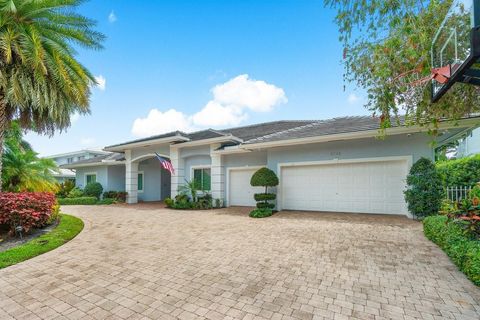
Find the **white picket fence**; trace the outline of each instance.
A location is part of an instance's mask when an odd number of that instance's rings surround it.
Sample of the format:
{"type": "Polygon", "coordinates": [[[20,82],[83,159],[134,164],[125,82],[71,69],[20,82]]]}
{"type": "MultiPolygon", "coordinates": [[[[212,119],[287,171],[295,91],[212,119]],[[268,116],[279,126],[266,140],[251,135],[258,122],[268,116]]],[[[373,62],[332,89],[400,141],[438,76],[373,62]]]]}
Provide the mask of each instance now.
{"type": "Polygon", "coordinates": [[[472,188],[471,186],[451,186],[446,188],[446,198],[452,201],[460,201],[468,197],[468,195],[472,188]]]}

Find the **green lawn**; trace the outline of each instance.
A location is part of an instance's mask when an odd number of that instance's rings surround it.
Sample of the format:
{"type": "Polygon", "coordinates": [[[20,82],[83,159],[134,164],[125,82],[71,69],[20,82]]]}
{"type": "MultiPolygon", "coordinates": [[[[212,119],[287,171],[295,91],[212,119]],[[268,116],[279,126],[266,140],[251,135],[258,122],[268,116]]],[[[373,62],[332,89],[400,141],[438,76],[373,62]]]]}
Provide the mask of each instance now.
{"type": "Polygon", "coordinates": [[[83,229],[84,225],[82,220],[70,215],[62,214],[60,217],[60,222],[57,227],[48,233],[43,235],[17,247],[15,247],[0,253],[0,269],[16,264],[52,250],[64,244],[75,237],[83,229]]]}

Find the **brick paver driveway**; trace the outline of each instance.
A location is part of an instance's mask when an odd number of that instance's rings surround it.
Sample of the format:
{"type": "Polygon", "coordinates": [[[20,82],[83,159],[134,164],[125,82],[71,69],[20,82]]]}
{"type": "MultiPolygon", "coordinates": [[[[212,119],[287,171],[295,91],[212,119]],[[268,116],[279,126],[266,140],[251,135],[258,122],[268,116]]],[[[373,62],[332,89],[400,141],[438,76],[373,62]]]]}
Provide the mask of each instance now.
{"type": "Polygon", "coordinates": [[[175,211],[142,205],[134,207],[117,206],[71,207],[63,209],[84,219],[86,226],[81,234],[63,247],[15,266],[0,270],[0,319],[62,319],[135,319],[139,318],[162,319],[348,319],[480,319],[479,290],[466,279],[437,247],[423,237],[420,223],[399,217],[341,214],[282,212],[270,218],[257,220],[246,217],[247,210],[235,208],[223,210],[197,212],[175,211]]]}

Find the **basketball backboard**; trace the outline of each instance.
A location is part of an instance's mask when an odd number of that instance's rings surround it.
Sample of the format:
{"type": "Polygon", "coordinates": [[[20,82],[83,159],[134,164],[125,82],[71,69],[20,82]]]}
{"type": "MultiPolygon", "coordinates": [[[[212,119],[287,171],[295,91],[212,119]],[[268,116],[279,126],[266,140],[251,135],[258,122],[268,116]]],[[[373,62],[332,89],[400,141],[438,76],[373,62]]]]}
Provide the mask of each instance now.
{"type": "Polygon", "coordinates": [[[432,102],[438,101],[449,89],[456,82],[462,82],[476,85],[480,85],[480,69],[476,69],[475,63],[477,62],[480,56],[480,0],[454,0],[452,5],[432,41],[431,56],[433,71],[437,71],[437,77],[432,78],[432,102]]]}

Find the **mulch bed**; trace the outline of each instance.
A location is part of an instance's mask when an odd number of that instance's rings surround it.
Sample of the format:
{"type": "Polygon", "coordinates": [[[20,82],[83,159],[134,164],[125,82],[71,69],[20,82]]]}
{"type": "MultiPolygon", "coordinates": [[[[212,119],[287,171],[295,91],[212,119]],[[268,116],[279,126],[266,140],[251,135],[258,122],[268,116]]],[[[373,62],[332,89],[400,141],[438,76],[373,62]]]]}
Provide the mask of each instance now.
{"type": "Polygon", "coordinates": [[[58,221],[50,225],[43,228],[31,230],[28,234],[23,234],[23,239],[20,238],[20,236],[14,237],[10,237],[7,232],[3,232],[3,229],[0,233],[0,252],[2,252],[15,247],[23,244],[44,234],[49,232],[53,229],[58,225],[58,221]]]}

